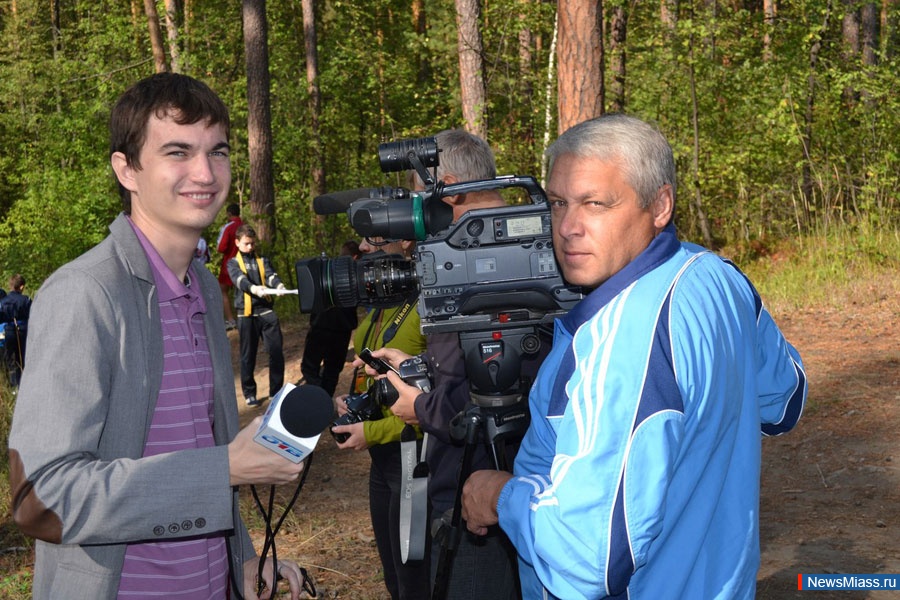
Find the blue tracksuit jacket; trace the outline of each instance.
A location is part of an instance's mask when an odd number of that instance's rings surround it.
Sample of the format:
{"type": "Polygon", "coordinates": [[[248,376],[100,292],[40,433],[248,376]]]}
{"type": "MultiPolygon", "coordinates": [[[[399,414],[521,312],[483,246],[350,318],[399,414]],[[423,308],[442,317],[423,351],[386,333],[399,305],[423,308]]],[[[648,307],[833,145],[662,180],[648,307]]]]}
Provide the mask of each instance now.
{"type": "Polygon", "coordinates": [[[634,261],[592,293],[562,319],[557,319],[553,349],[541,368],[530,395],[532,422],[515,460],[514,477],[503,489],[498,504],[500,523],[518,550],[524,598],[734,599],[753,599],[759,559],[758,519],[761,436],[789,431],[800,417],[808,388],[798,352],[785,341],[751,284],[735,266],[697,246],[679,242],[671,225],[634,261]]]}

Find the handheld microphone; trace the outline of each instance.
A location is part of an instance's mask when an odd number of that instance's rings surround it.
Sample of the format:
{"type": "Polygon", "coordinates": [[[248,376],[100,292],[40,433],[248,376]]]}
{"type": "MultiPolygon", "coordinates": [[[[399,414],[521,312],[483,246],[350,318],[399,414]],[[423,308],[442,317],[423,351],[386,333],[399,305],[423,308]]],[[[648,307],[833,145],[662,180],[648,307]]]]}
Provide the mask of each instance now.
{"type": "Polygon", "coordinates": [[[254,437],[254,441],[285,457],[295,463],[299,463],[312,453],[321,434],[332,422],[334,410],[332,400],[328,393],[320,387],[311,385],[296,386],[288,382],[278,392],[272,400],[254,437]]]}

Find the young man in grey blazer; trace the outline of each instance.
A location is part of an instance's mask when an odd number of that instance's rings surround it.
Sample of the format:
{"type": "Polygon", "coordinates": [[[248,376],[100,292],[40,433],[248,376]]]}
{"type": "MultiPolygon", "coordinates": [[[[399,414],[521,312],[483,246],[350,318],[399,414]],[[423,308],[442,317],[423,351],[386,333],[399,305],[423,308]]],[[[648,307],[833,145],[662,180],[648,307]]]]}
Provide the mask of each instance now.
{"type": "MultiPolygon", "coordinates": [[[[100,599],[120,596],[224,599],[230,597],[257,598],[255,575],[259,561],[238,511],[238,485],[295,482],[302,468],[252,441],[258,422],[239,432],[233,371],[223,318],[222,297],[214,275],[191,265],[198,239],[225,203],[230,187],[229,118],[224,104],[205,84],[184,75],[161,73],[140,81],[125,92],[112,110],[110,156],[124,205],[104,241],[50,276],[35,296],[30,322],[29,362],[22,379],[9,440],[10,470],[14,518],[23,531],[37,539],[33,598],[100,599]]],[[[292,599],[300,597],[300,569],[289,561],[279,561],[279,575],[289,580],[292,599]]],[[[269,564],[264,577],[270,590],[274,575],[269,564]]]]}

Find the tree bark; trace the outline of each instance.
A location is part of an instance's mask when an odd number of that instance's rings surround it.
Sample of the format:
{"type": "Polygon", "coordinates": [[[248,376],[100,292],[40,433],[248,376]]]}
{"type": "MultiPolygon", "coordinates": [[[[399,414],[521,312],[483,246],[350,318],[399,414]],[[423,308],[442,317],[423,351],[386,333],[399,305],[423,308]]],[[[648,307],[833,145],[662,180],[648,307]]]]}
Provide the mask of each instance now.
{"type": "Polygon", "coordinates": [[[144,9],[147,19],[150,39],[152,52],[154,58],[155,72],[159,73],[166,72],[168,68],[166,63],[164,47],[157,10],[154,0],[144,0],[144,9]]]}
{"type": "Polygon", "coordinates": [[[610,45],[609,50],[610,70],[612,77],[612,112],[624,112],[626,104],[626,53],[627,23],[628,15],[625,7],[621,5],[614,8],[610,24],[610,45]]]}
{"type": "Polygon", "coordinates": [[[458,39],[458,48],[462,109],[467,131],[486,139],[487,135],[486,91],[484,79],[482,38],[479,26],[480,10],[479,0],[455,0],[457,15],[458,39]]]}
{"type": "Polygon", "coordinates": [[[773,59],[772,42],[772,32],[774,31],[777,14],[777,7],[776,0],[763,0],[764,33],[763,40],[763,58],[764,62],[769,62],[773,59]]]}
{"type": "Polygon", "coordinates": [[[599,25],[599,0],[558,0],[558,130],[560,134],[578,123],[600,115],[603,111],[600,80],[602,75],[601,64],[601,33],[599,25]]]}
{"type": "Polygon", "coordinates": [[[325,159],[320,130],[321,98],[318,76],[317,34],[315,16],[316,0],[302,0],[302,7],[306,64],[307,91],[309,95],[310,115],[310,125],[313,137],[313,151],[314,155],[312,172],[313,188],[312,198],[326,192],[326,180],[325,159]]]}
{"type": "Polygon", "coordinates": [[[172,72],[177,73],[181,73],[180,54],[178,43],[178,12],[176,0],[165,0],[165,21],[171,68],[172,72]]]}
{"type": "Polygon", "coordinates": [[[250,167],[250,220],[255,224],[259,241],[269,247],[275,239],[275,201],[273,185],[272,162],[271,118],[269,88],[269,70],[268,66],[266,4],[265,0],[243,0],[242,5],[243,32],[246,60],[248,107],[248,147],[250,167]]]}

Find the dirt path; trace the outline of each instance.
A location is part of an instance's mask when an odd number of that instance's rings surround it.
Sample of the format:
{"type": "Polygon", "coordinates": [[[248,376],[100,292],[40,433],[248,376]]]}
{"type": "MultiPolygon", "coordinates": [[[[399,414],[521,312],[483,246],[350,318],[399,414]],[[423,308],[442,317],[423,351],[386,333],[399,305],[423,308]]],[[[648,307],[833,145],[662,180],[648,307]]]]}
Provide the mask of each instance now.
{"type": "MultiPolygon", "coordinates": [[[[775,316],[785,334],[803,355],[810,384],[810,401],[800,425],[785,437],[764,439],[760,520],[762,560],[758,578],[758,599],[806,599],[810,593],[797,591],[797,573],[900,573],[900,349],[896,333],[900,328],[900,305],[895,294],[873,295],[846,303],[846,309],[811,310],[775,316]]],[[[325,598],[375,599],[385,597],[369,518],[367,484],[369,463],[368,454],[338,451],[327,436],[321,439],[295,513],[278,536],[279,555],[294,557],[309,568],[325,598]]],[[[285,326],[285,348],[288,365],[287,381],[298,381],[304,328],[290,323],[285,326]]],[[[816,599],[899,598],[899,592],[818,592],[816,599]]],[[[250,522],[260,523],[247,496],[246,513],[250,522]]],[[[257,369],[261,395],[266,395],[264,369],[257,369]]],[[[246,420],[264,410],[240,408],[246,420]]]]}

